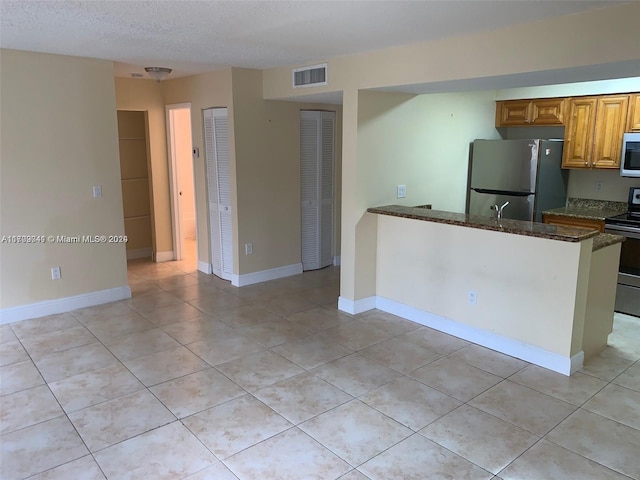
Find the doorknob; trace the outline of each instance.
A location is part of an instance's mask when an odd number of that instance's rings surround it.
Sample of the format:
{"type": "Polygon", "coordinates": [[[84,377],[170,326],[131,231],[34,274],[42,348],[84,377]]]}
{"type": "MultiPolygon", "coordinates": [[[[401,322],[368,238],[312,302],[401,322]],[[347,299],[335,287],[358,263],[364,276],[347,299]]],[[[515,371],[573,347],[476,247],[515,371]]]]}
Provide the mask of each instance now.
{"type": "Polygon", "coordinates": [[[182,196],[182,192],[180,190],[179,195],[182,196]]]}

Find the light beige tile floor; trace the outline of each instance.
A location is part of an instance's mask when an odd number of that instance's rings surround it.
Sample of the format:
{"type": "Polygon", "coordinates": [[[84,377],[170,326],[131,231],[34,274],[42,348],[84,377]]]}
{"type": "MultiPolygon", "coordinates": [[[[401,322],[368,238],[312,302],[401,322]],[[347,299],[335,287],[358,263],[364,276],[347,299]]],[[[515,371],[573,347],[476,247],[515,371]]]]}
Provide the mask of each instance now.
{"type": "Polygon", "coordinates": [[[131,300],[0,326],[0,477],[4,480],[109,479],[271,480],[504,479],[640,479],[640,319],[616,314],[610,347],[569,378],[377,310],[352,317],[336,310],[340,270],[330,268],[239,289],[217,278],[196,271],[193,259],[159,264],[143,261],[129,262],[131,300]]]}

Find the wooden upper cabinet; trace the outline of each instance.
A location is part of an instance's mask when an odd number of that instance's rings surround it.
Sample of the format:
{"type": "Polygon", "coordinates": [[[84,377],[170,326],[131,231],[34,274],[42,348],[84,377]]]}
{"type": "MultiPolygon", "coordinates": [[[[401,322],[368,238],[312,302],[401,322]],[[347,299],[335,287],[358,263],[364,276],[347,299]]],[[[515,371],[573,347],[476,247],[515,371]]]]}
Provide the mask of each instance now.
{"type": "Polygon", "coordinates": [[[496,107],[496,127],[519,126],[529,126],[536,125],[540,126],[555,125],[562,125],[564,118],[564,98],[553,98],[551,99],[517,100],[503,101],[498,101],[496,107]]]}
{"type": "Polygon", "coordinates": [[[570,98],[569,104],[562,165],[565,168],[607,168],[614,169],[620,167],[620,149],[626,121],[629,96],[625,95],[606,95],[606,96],[570,98]]]}
{"type": "Polygon", "coordinates": [[[529,121],[531,114],[531,100],[516,100],[514,101],[505,101],[497,102],[496,115],[496,127],[509,126],[516,126],[529,125],[529,121]]]}
{"type": "Polygon", "coordinates": [[[629,106],[629,110],[626,129],[627,132],[635,132],[640,131],[640,93],[636,93],[631,95],[630,94],[629,106]]]}
{"type": "Polygon", "coordinates": [[[609,168],[616,169],[620,167],[622,137],[625,130],[627,115],[629,95],[620,95],[618,96],[603,96],[598,98],[598,104],[596,114],[596,121],[594,139],[594,152],[592,162],[593,166],[599,168],[609,168]]]}
{"type": "Polygon", "coordinates": [[[530,124],[535,125],[542,125],[547,126],[560,125],[564,125],[564,111],[565,99],[561,98],[554,98],[550,99],[538,99],[532,101],[532,107],[531,120],[530,124]]]}
{"type": "Polygon", "coordinates": [[[597,97],[580,97],[570,99],[569,103],[567,119],[567,125],[565,131],[562,166],[565,168],[589,168],[591,163],[592,150],[593,146],[593,134],[596,116],[597,97]]]}

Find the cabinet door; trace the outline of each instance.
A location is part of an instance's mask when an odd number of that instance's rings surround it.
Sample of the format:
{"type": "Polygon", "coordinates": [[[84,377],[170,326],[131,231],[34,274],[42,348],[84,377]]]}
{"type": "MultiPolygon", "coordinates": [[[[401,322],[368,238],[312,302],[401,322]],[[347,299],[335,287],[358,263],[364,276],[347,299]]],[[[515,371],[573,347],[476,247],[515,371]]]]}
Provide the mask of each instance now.
{"type": "Polygon", "coordinates": [[[603,234],[605,227],[604,221],[592,219],[572,217],[556,215],[543,215],[543,223],[548,224],[575,227],[587,228],[597,230],[603,234]]]}
{"type": "Polygon", "coordinates": [[[593,136],[596,114],[597,98],[593,97],[582,97],[569,99],[568,118],[568,123],[565,132],[565,139],[562,164],[563,168],[589,168],[591,164],[591,160],[593,145],[593,136]]]}
{"type": "Polygon", "coordinates": [[[503,101],[498,103],[496,119],[496,127],[515,126],[520,126],[529,125],[531,113],[531,100],[517,100],[515,101],[503,101]]]}
{"type": "Polygon", "coordinates": [[[603,96],[598,98],[594,138],[594,150],[592,162],[593,167],[598,168],[607,168],[616,169],[620,167],[621,144],[626,122],[628,102],[628,95],[619,95],[617,96],[603,96]]]}
{"type": "Polygon", "coordinates": [[[629,132],[640,131],[640,93],[630,95],[629,111],[626,131],[629,132]]]}
{"type": "Polygon", "coordinates": [[[531,112],[531,124],[536,125],[562,125],[564,118],[563,111],[564,103],[564,99],[560,98],[554,98],[550,99],[538,99],[532,101],[531,112]]]}

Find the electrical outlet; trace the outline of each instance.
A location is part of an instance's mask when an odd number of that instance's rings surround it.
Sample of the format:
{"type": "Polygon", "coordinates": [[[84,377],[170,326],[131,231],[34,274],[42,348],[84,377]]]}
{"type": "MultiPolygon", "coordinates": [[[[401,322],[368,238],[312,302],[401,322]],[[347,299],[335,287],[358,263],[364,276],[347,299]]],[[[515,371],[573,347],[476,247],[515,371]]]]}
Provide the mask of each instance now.
{"type": "Polygon", "coordinates": [[[245,254],[248,255],[252,254],[252,249],[253,251],[252,244],[253,243],[246,243],[245,246],[245,254]]]}
{"type": "Polygon", "coordinates": [[[603,181],[596,181],[595,184],[595,191],[597,192],[601,192],[603,188],[603,181]]]}
{"type": "Polygon", "coordinates": [[[406,196],[406,185],[398,185],[397,188],[397,198],[405,198],[406,196]]]}
{"type": "Polygon", "coordinates": [[[54,266],[56,267],[51,267],[51,276],[52,280],[56,280],[61,278],[61,271],[59,266],[54,266]]]}
{"type": "Polygon", "coordinates": [[[102,197],[102,189],[101,185],[94,185],[93,188],[93,197],[96,198],[102,197]]]}
{"type": "Polygon", "coordinates": [[[478,296],[476,291],[469,291],[468,294],[468,301],[469,305],[475,305],[477,304],[478,296]]]}

